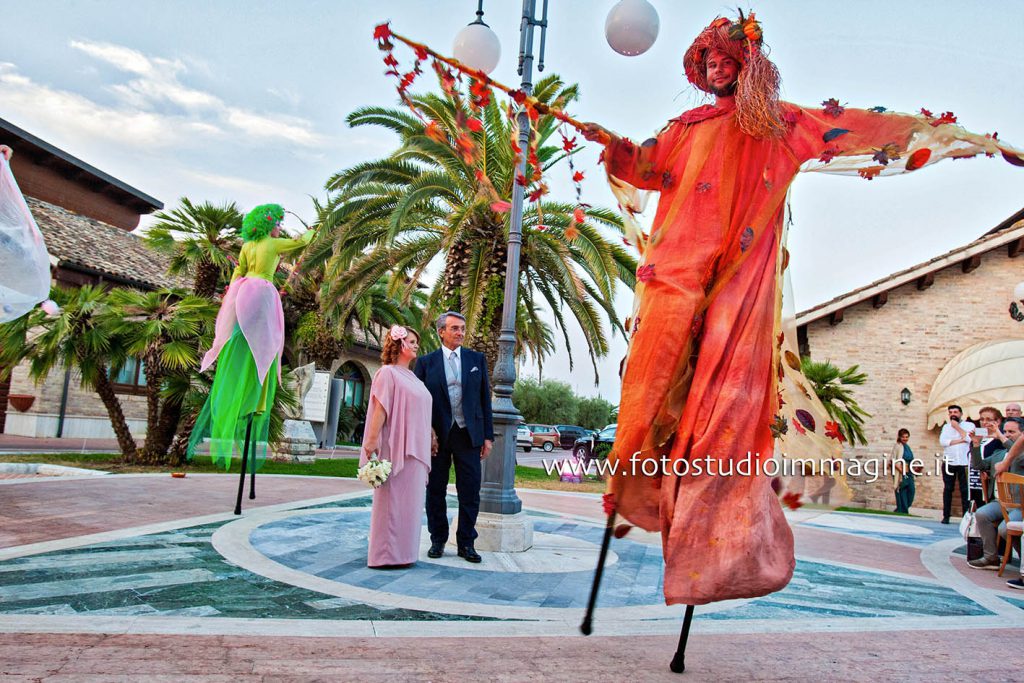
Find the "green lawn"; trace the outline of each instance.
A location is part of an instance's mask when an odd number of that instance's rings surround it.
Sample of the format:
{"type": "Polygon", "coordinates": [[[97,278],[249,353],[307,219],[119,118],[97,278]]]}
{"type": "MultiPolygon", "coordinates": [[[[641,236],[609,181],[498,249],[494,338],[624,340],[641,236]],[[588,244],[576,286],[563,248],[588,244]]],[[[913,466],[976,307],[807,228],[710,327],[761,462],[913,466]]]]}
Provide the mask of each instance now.
{"type": "MultiPolygon", "coordinates": [[[[0,462],[15,462],[57,465],[107,471],[116,473],[161,472],[179,471],[202,473],[224,473],[224,468],[214,466],[209,456],[197,456],[191,463],[179,468],[132,465],[123,463],[120,453],[84,453],[64,452],[55,453],[18,455],[0,454],[0,462]]],[[[313,464],[266,461],[258,472],[265,474],[299,475],[341,477],[355,477],[358,465],[357,459],[352,458],[336,459],[318,459],[313,464]]],[[[516,466],[516,487],[601,493],[605,490],[603,482],[590,480],[580,484],[562,483],[556,475],[548,475],[543,469],[516,466]]],[[[239,473],[240,461],[234,458],[230,472],[239,473]]],[[[454,468],[449,475],[449,481],[454,484],[454,468]]]]}
{"type": "Polygon", "coordinates": [[[838,512],[849,512],[869,514],[894,516],[903,517],[916,517],[916,515],[912,515],[905,513],[898,513],[890,510],[850,507],[839,507],[835,509],[838,512]]]}

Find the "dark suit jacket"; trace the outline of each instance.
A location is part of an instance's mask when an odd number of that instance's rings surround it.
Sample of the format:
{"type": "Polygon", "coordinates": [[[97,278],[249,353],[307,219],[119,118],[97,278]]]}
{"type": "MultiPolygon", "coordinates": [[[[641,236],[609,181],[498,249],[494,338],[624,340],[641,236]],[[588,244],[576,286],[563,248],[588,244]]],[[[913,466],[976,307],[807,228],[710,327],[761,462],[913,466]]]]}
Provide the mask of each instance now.
{"type": "MultiPolygon", "coordinates": [[[[461,346],[462,407],[467,429],[474,448],[482,446],[485,439],[494,440],[494,432],[492,417],[491,394],[486,364],[485,355],[461,346]]],[[[450,427],[453,423],[452,410],[449,398],[442,349],[438,349],[417,359],[414,368],[415,375],[425,384],[433,399],[432,412],[432,424],[442,447],[446,446],[450,427]]]]}

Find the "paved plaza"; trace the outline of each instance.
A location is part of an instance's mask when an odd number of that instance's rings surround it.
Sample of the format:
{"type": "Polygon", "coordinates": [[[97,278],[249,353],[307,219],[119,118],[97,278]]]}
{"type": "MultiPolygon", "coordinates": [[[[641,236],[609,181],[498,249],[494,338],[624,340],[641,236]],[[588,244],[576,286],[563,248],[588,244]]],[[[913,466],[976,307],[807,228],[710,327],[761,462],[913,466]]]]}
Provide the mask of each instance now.
{"type": "Polygon", "coordinates": [[[0,681],[207,680],[254,681],[285,680],[613,680],[633,677],[642,680],[1019,680],[1008,654],[1024,628],[1024,594],[1004,585],[1019,569],[1008,568],[1005,576],[966,568],[956,527],[931,520],[804,509],[788,513],[797,539],[797,569],[787,589],[769,596],[697,607],[684,677],[667,672],[684,609],[664,606],[661,595],[662,562],[659,536],[636,531],[613,542],[591,638],[578,634],[603,530],[599,495],[519,490],[535,528],[534,549],[524,554],[485,553],[481,565],[468,564],[450,552],[436,561],[426,558],[426,534],[420,561],[410,570],[379,571],[365,568],[371,496],[360,482],[338,478],[260,476],[255,501],[246,500],[243,516],[232,515],[235,476],[190,474],[185,480],[162,475],[21,478],[0,481],[0,681]]]}

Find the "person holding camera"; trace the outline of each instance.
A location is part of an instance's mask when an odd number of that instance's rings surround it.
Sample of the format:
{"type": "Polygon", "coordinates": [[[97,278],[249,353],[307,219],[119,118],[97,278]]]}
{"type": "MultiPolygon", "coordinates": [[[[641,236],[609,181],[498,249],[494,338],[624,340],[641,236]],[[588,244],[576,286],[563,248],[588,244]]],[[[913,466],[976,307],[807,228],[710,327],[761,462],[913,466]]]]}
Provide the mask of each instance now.
{"type": "MultiPolygon", "coordinates": [[[[976,569],[997,569],[1000,565],[998,553],[998,537],[1006,535],[1006,524],[999,501],[995,499],[994,482],[1000,472],[1008,471],[1015,474],[1024,474],[1024,458],[1020,457],[1021,447],[1013,448],[1013,444],[1020,440],[1024,419],[1012,417],[1005,420],[1002,429],[1007,439],[1008,448],[999,448],[992,455],[983,457],[981,445],[983,438],[981,434],[972,434],[972,462],[975,468],[990,473],[988,496],[990,502],[976,510],[975,519],[983,544],[983,557],[967,562],[969,566],[976,569]]],[[[1019,521],[1020,516],[1019,508],[1010,511],[1010,521],[1019,521]]],[[[1015,504],[1019,499],[1020,492],[1013,492],[1015,504]]],[[[1010,583],[1012,587],[1019,587],[1010,583]]]]}
{"type": "Polygon", "coordinates": [[[940,435],[940,443],[944,449],[943,487],[943,524],[950,524],[952,498],[954,487],[958,485],[962,506],[962,515],[968,511],[968,483],[967,479],[971,438],[976,426],[969,421],[963,421],[963,409],[957,405],[951,405],[947,408],[949,420],[942,428],[940,435]]]}

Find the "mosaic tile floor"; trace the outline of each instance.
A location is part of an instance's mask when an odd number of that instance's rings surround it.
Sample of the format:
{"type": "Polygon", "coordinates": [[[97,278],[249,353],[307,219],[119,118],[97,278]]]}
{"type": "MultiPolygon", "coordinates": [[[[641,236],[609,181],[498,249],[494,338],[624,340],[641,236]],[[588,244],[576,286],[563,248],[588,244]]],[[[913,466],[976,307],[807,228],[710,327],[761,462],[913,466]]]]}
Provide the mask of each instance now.
{"type": "MultiPolygon", "coordinates": [[[[0,615],[103,616],[137,616],[354,621],[480,621],[531,618],[545,619],[564,611],[566,620],[575,619],[586,603],[592,575],[592,563],[573,570],[489,571],[468,565],[422,561],[409,570],[381,572],[365,568],[370,496],[363,496],[247,519],[238,532],[264,563],[339,586],[341,595],[274,579],[225,558],[212,540],[216,534],[231,534],[240,521],[236,519],[142,535],[0,562],[0,615]],[[455,603],[470,605],[469,614],[444,608],[455,603]],[[514,610],[538,607],[536,612],[514,610]]],[[[993,610],[938,581],[798,558],[794,578],[786,589],[767,597],[721,605],[696,617],[711,622],[772,620],[952,617],[993,616],[993,610]]],[[[662,563],[659,545],[626,539],[616,540],[600,594],[600,609],[645,608],[622,613],[638,622],[666,617],[661,597],[662,563]]],[[[929,522],[897,522],[833,513],[812,518],[806,526],[918,547],[956,539],[955,529],[929,522]]],[[[536,534],[554,547],[597,549],[603,530],[596,524],[542,512],[532,515],[536,534]]],[[[1003,597],[1006,605],[1024,608],[1024,601],[1003,597]]]]}

